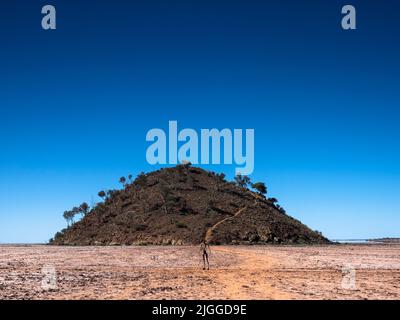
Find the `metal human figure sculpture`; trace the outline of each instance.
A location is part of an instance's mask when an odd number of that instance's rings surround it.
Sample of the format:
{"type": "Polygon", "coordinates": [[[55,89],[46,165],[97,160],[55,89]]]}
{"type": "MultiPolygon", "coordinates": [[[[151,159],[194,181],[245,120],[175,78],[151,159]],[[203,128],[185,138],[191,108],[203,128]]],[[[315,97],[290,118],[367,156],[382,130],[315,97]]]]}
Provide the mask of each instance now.
{"type": "Polygon", "coordinates": [[[211,269],[210,268],[209,260],[209,256],[211,253],[210,245],[204,240],[203,240],[200,245],[200,250],[202,254],[203,262],[203,270],[205,270],[206,268],[206,264],[207,262],[207,270],[211,269]]]}

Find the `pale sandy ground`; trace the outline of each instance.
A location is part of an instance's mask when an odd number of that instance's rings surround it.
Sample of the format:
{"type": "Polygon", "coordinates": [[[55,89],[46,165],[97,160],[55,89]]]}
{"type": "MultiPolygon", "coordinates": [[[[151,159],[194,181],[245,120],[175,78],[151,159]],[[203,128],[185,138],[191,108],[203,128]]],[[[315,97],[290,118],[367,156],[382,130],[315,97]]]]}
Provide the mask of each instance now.
{"type": "Polygon", "coordinates": [[[345,245],[323,246],[221,246],[212,248],[210,271],[202,271],[200,250],[196,247],[64,247],[40,246],[0,246],[0,299],[400,299],[400,244],[395,245],[345,245]],[[57,274],[57,288],[52,290],[44,290],[41,285],[43,277],[42,270],[43,266],[53,266],[57,274]],[[355,270],[355,288],[351,289],[342,288],[343,274],[342,268],[347,265],[353,266],[355,270]]]}

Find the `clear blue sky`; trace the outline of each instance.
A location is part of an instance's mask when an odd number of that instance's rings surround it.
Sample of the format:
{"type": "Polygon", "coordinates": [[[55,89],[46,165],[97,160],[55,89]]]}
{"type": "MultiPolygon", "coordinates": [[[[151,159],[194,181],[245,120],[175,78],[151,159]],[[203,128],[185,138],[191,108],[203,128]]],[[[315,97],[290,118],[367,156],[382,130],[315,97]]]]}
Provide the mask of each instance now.
{"type": "MultiPolygon", "coordinates": [[[[37,1],[7,0],[0,7],[0,242],[45,242],[65,225],[61,212],[84,201],[97,201],[96,194],[100,189],[117,187],[119,176],[153,170],[145,158],[147,130],[158,127],[167,128],[168,120],[177,120],[180,128],[254,128],[256,139],[254,181],[266,181],[270,195],[278,198],[289,214],[331,238],[400,237],[400,141],[399,119],[400,115],[400,5],[398,1],[328,1],[324,0],[290,1],[188,1],[143,1],[37,1]],[[349,2],[357,8],[357,31],[343,31],[340,27],[341,7],[349,2]],[[49,2],[57,7],[57,31],[41,30],[41,7],[49,2]]],[[[234,168],[229,166],[207,167],[233,176],[234,168]]]]}

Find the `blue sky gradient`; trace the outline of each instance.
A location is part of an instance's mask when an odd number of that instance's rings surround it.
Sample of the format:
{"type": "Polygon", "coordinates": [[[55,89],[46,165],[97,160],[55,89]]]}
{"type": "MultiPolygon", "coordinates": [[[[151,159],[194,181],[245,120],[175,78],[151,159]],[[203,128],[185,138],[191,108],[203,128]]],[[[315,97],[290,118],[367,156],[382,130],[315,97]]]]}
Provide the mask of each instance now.
{"type": "MultiPolygon", "coordinates": [[[[232,128],[255,128],[255,169],[252,180],[266,182],[270,196],[277,197],[288,213],[331,238],[400,237],[400,153],[399,149],[400,85],[400,5],[398,1],[327,1],[323,0],[289,1],[106,1],[51,1],[57,10],[57,31],[41,30],[41,9],[48,1],[5,1],[0,12],[0,151],[0,242],[44,242],[66,225],[61,212],[85,201],[89,203],[100,200],[95,196],[100,189],[118,187],[119,176],[156,169],[146,163],[146,132],[154,127],[167,129],[169,120],[177,120],[179,128],[232,128]],[[342,5],[352,3],[357,8],[357,30],[345,31],[340,27],[342,5]]],[[[235,166],[205,166],[206,169],[224,172],[232,179],[235,166]]]]}

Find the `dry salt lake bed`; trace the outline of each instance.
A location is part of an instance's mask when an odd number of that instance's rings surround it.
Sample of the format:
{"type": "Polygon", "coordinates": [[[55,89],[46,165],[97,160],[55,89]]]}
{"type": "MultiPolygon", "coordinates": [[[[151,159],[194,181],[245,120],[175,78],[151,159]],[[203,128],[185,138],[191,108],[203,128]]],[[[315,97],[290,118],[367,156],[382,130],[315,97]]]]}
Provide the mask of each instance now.
{"type": "Polygon", "coordinates": [[[211,248],[211,270],[202,270],[201,256],[198,247],[190,246],[180,246],[64,247],[41,245],[0,245],[0,299],[396,299],[400,299],[400,244],[342,244],[323,246],[216,246],[211,248]]]}

